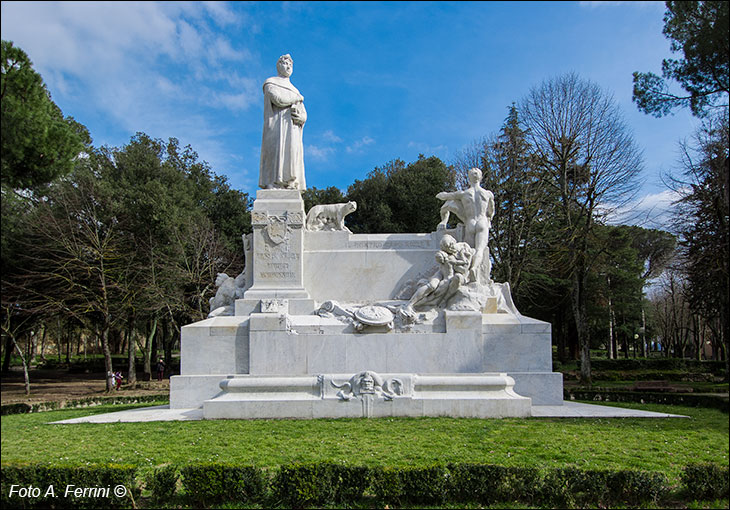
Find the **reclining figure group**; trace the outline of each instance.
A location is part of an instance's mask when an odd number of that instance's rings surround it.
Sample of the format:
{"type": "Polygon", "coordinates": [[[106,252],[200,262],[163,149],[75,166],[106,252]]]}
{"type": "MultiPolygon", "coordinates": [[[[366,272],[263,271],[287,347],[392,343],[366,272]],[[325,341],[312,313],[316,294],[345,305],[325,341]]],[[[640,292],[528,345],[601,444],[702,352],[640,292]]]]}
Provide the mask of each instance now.
{"type": "Polygon", "coordinates": [[[488,249],[488,235],[495,209],[493,193],[481,187],[482,171],[473,167],[469,172],[469,188],[460,191],[438,193],[437,198],[446,201],[441,209],[441,220],[438,229],[445,229],[450,213],[456,214],[465,226],[465,242],[457,242],[453,236],[446,234],[441,238],[440,249],[436,254],[436,261],[439,267],[432,277],[420,281],[416,290],[408,302],[400,310],[401,316],[407,320],[415,320],[417,316],[415,308],[444,308],[450,299],[456,295],[460,288],[470,284],[479,292],[483,286],[491,286],[493,282],[490,277],[491,267],[488,249]]]}

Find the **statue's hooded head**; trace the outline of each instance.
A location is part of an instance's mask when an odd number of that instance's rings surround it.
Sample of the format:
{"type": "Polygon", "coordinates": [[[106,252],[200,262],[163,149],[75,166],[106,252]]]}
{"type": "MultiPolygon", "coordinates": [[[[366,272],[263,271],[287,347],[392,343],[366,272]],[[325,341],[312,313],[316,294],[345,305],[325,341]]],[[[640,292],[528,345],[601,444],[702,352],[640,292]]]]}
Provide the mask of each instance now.
{"type": "Polygon", "coordinates": [[[278,75],[286,78],[290,77],[293,71],[293,60],[289,54],[285,54],[280,57],[277,62],[277,67],[278,75]]]}

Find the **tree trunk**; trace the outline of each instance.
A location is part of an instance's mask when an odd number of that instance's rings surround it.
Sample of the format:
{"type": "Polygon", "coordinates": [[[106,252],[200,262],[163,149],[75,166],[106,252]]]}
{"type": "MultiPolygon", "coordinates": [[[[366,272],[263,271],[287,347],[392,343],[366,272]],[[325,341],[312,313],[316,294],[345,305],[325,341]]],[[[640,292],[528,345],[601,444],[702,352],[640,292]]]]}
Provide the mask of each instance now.
{"type": "Polygon", "coordinates": [[[132,389],[137,382],[136,371],[136,361],[135,357],[136,353],[136,341],[134,337],[133,323],[134,323],[133,319],[130,319],[127,330],[128,367],[128,383],[132,389]]]}
{"type": "MultiPolygon", "coordinates": [[[[614,359],[614,322],[613,311],[610,294],[608,298],[609,318],[609,325],[608,352],[608,359],[614,359]]],[[[609,283],[610,285],[610,278],[609,283]]]]}
{"type": "Polygon", "coordinates": [[[28,350],[27,357],[28,365],[31,366],[34,362],[37,349],[37,345],[38,341],[37,333],[35,331],[31,331],[28,335],[28,350]]]}
{"type": "Polygon", "coordinates": [[[592,385],[590,354],[590,341],[587,320],[587,315],[586,296],[585,296],[587,273],[581,268],[576,268],[573,278],[573,311],[576,324],[576,329],[578,336],[578,342],[580,349],[580,383],[586,385],[592,385]]]}
{"type": "Polygon", "coordinates": [[[8,372],[10,368],[11,358],[14,347],[14,342],[10,335],[7,335],[5,343],[5,355],[3,360],[2,369],[3,374],[8,372]]]}
{"type": "Polygon", "coordinates": [[[144,380],[149,382],[152,378],[151,365],[151,353],[152,340],[156,333],[158,320],[156,316],[149,327],[147,334],[145,338],[145,344],[143,349],[144,365],[144,380]]]}
{"type": "Polygon", "coordinates": [[[164,358],[166,375],[170,375],[171,366],[172,350],[176,333],[174,326],[170,324],[169,330],[165,336],[165,339],[163,344],[164,352],[164,358]]]}
{"type": "Polygon", "coordinates": [[[66,347],[66,363],[70,363],[70,357],[71,357],[70,353],[71,349],[72,327],[70,323],[68,323],[66,329],[66,342],[67,340],[66,347]]]}
{"type": "Polygon", "coordinates": [[[643,304],[642,305],[642,357],[645,358],[647,357],[647,353],[646,332],[646,327],[645,314],[643,304]]]}
{"type": "Polygon", "coordinates": [[[109,328],[108,324],[104,324],[100,331],[99,337],[104,357],[106,374],[106,391],[109,393],[113,391],[115,387],[114,382],[112,360],[109,342],[109,328]]]}
{"type": "Polygon", "coordinates": [[[14,335],[8,335],[11,340],[21,359],[22,364],[24,373],[25,392],[26,396],[30,396],[30,383],[29,376],[28,363],[19,344],[17,342],[14,335]]]}
{"type": "Polygon", "coordinates": [[[45,361],[46,360],[45,355],[45,347],[47,335],[47,328],[45,322],[42,326],[42,333],[40,345],[40,354],[41,360],[45,361]]]}
{"type": "MultiPolygon", "coordinates": [[[[158,325],[156,333],[152,338],[150,350],[150,357],[151,363],[157,364],[158,359],[158,352],[164,332],[165,325],[163,320],[158,325]]],[[[153,378],[155,377],[153,374],[153,378]]]]}

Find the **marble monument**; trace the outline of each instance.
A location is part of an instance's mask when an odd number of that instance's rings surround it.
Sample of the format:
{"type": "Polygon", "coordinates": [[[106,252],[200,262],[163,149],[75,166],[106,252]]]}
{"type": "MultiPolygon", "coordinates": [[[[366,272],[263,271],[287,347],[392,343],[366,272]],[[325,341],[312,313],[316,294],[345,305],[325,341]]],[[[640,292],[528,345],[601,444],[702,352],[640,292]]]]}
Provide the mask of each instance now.
{"type": "Polygon", "coordinates": [[[444,202],[436,231],[420,234],[352,234],[345,225],[345,217],[357,209],[355,202],[314,206],[306,215],[300,192],[305,189],[302,131],[306,118],[302,96],[289,80],[294,63],[286,54],[277,63],[278,75],[264,83],[264,118],[259,187],[251,214],[253,232],[243,237],[246,268],[236,279],[220,274],[208,319],[182,327],[181,374],[171,378],[171,408],[202,408],[205,419],[424,416],[500,417],[531,415],[532,405],[562,405],[562,374],[552,372],[550,324],[521,315],[514,305],[508,284],[492,281],[488,242],[492,217],[497,214],[493,194],[481,187],[481,170],[471,169],[468,189],[437,194],[444,202]],[[447,228],[451,213],[462,222],[454,229],[447,228]]]}

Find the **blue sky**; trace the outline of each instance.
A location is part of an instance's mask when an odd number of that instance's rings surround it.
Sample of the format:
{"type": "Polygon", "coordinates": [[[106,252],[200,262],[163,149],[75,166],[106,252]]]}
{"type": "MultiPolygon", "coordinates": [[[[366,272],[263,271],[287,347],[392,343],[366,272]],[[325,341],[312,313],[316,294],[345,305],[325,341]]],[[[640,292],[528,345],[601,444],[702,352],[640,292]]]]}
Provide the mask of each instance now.
{"type": "Polygon", "coordinates": [[[664,2],[324,2],[3,2],[2,7],[2,36],[27,51],[61,109],[88,127],[96,145],[123,146],[137,130],[159,138],[175,137],[194,148],[216,173],[226,175],[234,187],[253,194],[257,185],[262,122],[262,82],[276,73],[275,62],[281,54],[290,53],[295,61],[292,81],[304,95],[309,118],[304,131],[306,176],[308,187],[346,186],[395,157],[411,162],[421,153],[452,162],[467,145],[500,129],[509,105],[546,79],[571,71],[593,81],[615,97],[645,157],[644,184],[641,190],[646,204],[666,204],[669,197],[660,176],[676,168],[678,141],[689,137],[699,123],[685,110],[659,120],[639,112],[631,101],[632,71],[660,72],[662,59],[671,56],[668,40],[662,35],[664,2]]]}

